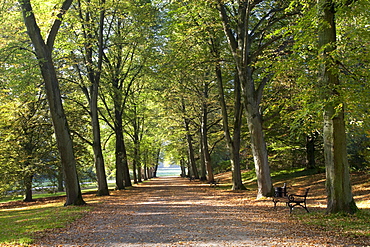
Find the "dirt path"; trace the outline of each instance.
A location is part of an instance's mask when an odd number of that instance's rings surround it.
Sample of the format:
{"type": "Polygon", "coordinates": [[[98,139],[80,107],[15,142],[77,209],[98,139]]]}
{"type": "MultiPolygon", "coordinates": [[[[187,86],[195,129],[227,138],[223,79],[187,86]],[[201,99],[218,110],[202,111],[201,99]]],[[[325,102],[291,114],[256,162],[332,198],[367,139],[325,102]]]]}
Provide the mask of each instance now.
{"type": "Polygon", "coordinates": [[[247,197],[246,193],[218,190],[205,185],[180,178],[156,178],[125,191],[118,191],[105,199],[105,203],[99,205],[84,218],[76,222],[66,229],[62,229],[41,238],[36,246],[357,246],[338,239],[333,238],[321,232],[316,232],[298,227],[289,215],[288,209],[280,210],[281,216],[277,217],[272,209],[272,202],[257,201],[247,197]]]}

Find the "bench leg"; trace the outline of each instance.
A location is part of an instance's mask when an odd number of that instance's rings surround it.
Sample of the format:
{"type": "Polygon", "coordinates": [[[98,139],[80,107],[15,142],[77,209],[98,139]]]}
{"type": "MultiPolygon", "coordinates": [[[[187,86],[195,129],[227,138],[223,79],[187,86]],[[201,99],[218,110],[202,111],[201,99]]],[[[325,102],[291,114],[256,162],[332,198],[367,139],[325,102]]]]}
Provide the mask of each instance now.
{"type": "Polygon", "coordinates": [[[301,205],[307,212],[308,214],[309,212],[309,211],[306,205],[306,204],[305,202],[303,207],[303,205],[301,205]]]}
{"type": "Polygon", "coordinates": [[[279,201],[277,199],[276,201],[274,197],[273,201],[274,205],[274,209],[276,210],[276,206],[279,201]]]}
{"type": "Polygon", "coordinates": [[[306,205],[307,204],[303,205],[299,204],[301,203],[297,203],[293,205],[288,202],[287,203],[288,208],[289,206],[290,212],[291,214],[295,206],[299,205],[300,206],[305,209],[308,214],[309,212],[309,211],[306,205]]]}

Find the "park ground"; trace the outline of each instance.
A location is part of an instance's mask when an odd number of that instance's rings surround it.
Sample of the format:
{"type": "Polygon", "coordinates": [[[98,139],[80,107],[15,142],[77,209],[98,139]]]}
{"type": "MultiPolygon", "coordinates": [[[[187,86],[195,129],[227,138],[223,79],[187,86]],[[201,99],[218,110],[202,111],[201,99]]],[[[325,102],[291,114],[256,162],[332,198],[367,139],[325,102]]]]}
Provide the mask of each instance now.
{"type": "MultiPolygon", "coordinates": [[[[306,213],[302,208],[296,208],[291,215],[288,208],[281,202],[274,211],[271,198],[255,199],[256,192],[252,185],[249,190],[236,192],[230,190],[226,187],[230,182],[230,172],[216,176],[221,179],[221,184],[216,188],[210,186],[199,181],[190,181],[184,178],[174,177],[167,177],[155,178],[122,191],[112,191],[111,196],[98,198],[91,195],[85,196],[89,209],[86,214],[66,227],[43,231],[36,234],[36,240],[31,246],[370,246],[370,223],[352,231],[360,231],[362,234],[354,234],[340,226],[327,224],[308,224],[304,222],[312,222],[311,218],[321,218],[325,211],[325,193],[324,184],[325,178],[323,174],[312,174],[305,176],[298,176],[287,178],[281,177],[275,187],[286,181],[291,190],[307,187],[311,188],[308,204],[310,214],[306,213]]],[[[363,211],[368,212],[370,207],[370,183],[368,174],[358,173],[354,175],[353,184],[354,195],[358,205],[363,211]]]]}

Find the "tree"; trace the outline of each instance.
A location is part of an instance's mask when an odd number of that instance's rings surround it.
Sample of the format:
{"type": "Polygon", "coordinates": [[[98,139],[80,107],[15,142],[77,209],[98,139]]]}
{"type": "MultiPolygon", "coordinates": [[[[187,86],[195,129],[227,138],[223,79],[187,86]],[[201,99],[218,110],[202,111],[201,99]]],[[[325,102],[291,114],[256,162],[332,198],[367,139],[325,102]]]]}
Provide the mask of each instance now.
{"type": "MultiPolygon", "coordinates": [[[[354,213],[357,209],[352,194],[347,153],[345,124],[344,107],[344,102],[340,90],[340,82],[337,67],[337,62],[334,56],[336,49],[336,39],[337,41],[335,14],[339,6],[331,0],[317,0],[317,4],[319,25],[319,45],[321,61],[321,68],[318,82],[324,106],[324,125],[323,129],[324,139],[324,147],[326,171],[327,207],[327,213],[334,213],[341,212],[354,213]]],[[[346,5],[354,1],[344,1],[346,5]]]]}
{"type": "Polygon", "coordinates": [[[32,7],[30,0],[19,1],[22,8],[23,16],[26,27],[34,48],[39,64],[42,76],[44,80],[46,93],[49,104],[51,114],[59,152],[60,154],[64,175],[66,192],[67,196],[65,205],[81,205],[85,204],[81,192],[76,167],[76,162],[74,154],[72,141],[66,117],[63,108],[57,75],[55,66],[54,68],[52,55],[55,39],[62,22],[62,18],[71,5],[72,0],[68,0],[64,1],[59,11],[54,20],[45,42],[39,26],[36,20],[35,13],[32,7]]]}
{"type": "Polygon", "coordinates": [[[259,0],[251,1],[238,1],[235,3],[227,3],[219,0],[217,6],[224,29],[224,32],[234,59],[235,64],[242,91],[242,95],[251,141],[251,146],[253,154],[257,178],[258,189],[257,198],[272,195],[272,183],[270,173],[266,143],[263,131],[263,117],[260,106],[263,93],[263,89],[272,76],[268,69],[268,63],[264,54],[268,49],[271,51],[274,44],[282,38],[283,32],[279,31],[283,26],[282,22],[294,13],[286,12],[288,1],[263,1],[259,0]]]}
{"type": "Polygon", "coordinates": [[[89,113],[91,120],[93,142],[88,142],[93,148],[95,169],[98,185],[97,195],[102,196],[109,194],[105,170],[105,166],[101,143],[101,136],[99,120],[98,107],[99,84],[100,84],[103,59],[103,50],[105,45],[104,38],[105,18],[105,1],[97,3],[89,1],[87,2],[77,1],[77,18],[70,21],[72,27],[75,26],[80,32],[72,32],[76,36],[73,41],[77,43],[82,42],[81,47],[77,46],[76,50],[71,54],[76,74],[71,74],[71,81],[79,80],[78,84],[85,96],[89,106],[89,113]],[[103,7],[95,6],[102,3],[103,7]],[[84,83],[86,79],[89,83],[84,83]],[[89,8],[85,8],[88,4],[89,8]],[[97,11],[97,15],[93,14],[97,11]]]}
{"type": "Polygon", "coordinates": [[[245,189],[244,185],[243,185],[241,176],[240,159],[240,149],[242,118],[241,90],[239,80],[237,77],[234,80],[234,88],[233,86],[234,94],[234,103],[233,110],[234,114],[233,121],[233,126],[232,131],[229,125],[229,115],[227,111],[227,107],[226,103],[225,98],[224,82],[222,74],[221,66],[218,62],[215,69],[217,77],[218,86],[219,92],[219,98],[222,112],[224,133],[230,153],[230,158],[232,169],[232,190],[241,190],[245,189]]]}

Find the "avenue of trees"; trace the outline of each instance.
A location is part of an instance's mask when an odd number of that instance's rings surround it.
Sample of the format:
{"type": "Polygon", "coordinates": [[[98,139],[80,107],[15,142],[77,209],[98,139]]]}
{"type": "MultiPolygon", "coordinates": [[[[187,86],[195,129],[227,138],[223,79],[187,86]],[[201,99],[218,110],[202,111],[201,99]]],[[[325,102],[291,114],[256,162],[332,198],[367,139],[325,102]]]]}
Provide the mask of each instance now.
{"type": "Polygon", "coordinates": [[[32,201],[32,187],[54,184],[58,190],[65,190],[67,195],[65,205],[81,205],[85,203],[81,194],[80,183],[85,180],[98,182],[98,195],[109,195],[107,179],[116,180],[116,189],[123,189],[154,176],[158,164],[165,159],[182,167],[182,175],[212,182],[216,172],[232,171],[232,190],[243,190],[241,170],[254,169],[258,187],[257,197],[272,196],[273,190],[271,171],[300,168],[322,171],[324,167],[327,177],[328,212],[355,212],[358,208],[353,200],[349,174],[351,170],[369,170],[369,151],[370,137],[369,118],[370,4],[368,0],[312,0],[296,1],[248,0],[244,1],[208,0],[201,1],[113,0],[4,0],[0,10],[1,28],[0,41],[0,175],[0,193],[4,195],[13,191],[24,191],[25,201],[32,201]]]}

